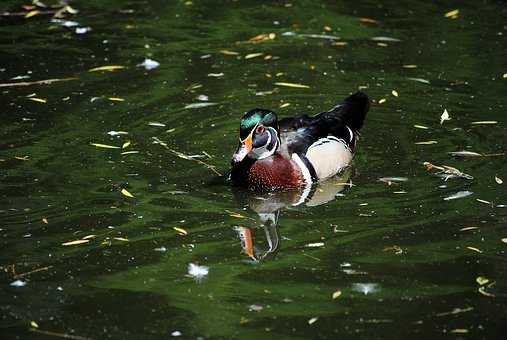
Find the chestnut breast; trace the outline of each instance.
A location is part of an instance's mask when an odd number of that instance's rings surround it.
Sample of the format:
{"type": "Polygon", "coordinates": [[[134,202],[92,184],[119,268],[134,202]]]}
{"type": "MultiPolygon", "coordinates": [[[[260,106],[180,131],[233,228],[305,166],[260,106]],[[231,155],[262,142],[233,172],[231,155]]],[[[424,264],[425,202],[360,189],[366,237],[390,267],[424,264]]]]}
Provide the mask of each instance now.
{"type": "Polygon", "coordinates": [[[284,158],[280,153],[276,153],[268,158],[258,160],[253,163],[248,174],[248,181],[251,185],[263,187],[282,188],[292,188],[304,185],[304,178],[297,164],[291,160],[284,158]]]}

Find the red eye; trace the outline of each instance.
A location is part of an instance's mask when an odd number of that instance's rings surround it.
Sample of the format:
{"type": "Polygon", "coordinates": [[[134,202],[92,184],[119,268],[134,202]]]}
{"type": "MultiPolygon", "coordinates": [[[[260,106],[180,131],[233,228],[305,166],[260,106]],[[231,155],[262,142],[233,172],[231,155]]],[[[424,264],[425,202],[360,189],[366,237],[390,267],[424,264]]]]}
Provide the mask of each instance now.
{"type": "Polygon", "coordinates": [[[264,126],[263,125],[259,125],[256,129],[256,134],[262,134],[265,130],[264,126]]]}

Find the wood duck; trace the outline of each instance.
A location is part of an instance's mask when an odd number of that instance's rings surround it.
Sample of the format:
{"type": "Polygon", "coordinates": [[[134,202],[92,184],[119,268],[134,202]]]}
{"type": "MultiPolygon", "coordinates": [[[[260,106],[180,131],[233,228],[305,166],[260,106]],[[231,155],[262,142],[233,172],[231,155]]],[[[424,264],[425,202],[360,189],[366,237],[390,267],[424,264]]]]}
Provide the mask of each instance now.
{"type": "Polygon", "coordinates": [[[245,186],[254,189],[283,189],[305,187],[310,190],[312,184],[331,177],[342,171],[350,164],[355,152],[360,130],[370,105],[367,95],[361,92],[357,92],[345,99],[342,103],[325,112],[320,113],[312,117],[305,115],[282,119],[278,121],[277,116],[273,111],[262,109],[253,109],[244,114],[240,123],[239,145],[232,158],[230,178],[233,184],[245,186]]]}

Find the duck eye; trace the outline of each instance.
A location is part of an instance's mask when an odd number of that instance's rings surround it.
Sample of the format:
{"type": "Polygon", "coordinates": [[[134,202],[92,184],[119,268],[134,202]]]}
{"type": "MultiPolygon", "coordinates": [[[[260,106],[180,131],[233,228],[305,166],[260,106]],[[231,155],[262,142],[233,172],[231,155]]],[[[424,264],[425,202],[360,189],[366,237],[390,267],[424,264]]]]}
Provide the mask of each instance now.
{"type": "Polygon", "coordinates": [[[265,130],[264,126],[263,125],[259,125],[256,129],[256,134],[262,134],[265,130]]]}

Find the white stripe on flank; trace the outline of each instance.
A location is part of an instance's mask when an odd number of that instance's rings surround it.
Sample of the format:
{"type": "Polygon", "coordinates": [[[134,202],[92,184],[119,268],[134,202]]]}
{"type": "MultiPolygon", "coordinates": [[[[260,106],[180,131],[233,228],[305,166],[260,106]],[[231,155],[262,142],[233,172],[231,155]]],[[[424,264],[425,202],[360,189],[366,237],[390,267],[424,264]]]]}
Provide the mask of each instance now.
{"type": "Polygon", "coordinates": [[[351,143],[353,139],[353,132],[348,126],[344,126],[348,129],[350,136],[349,143],[351,143]]]}
{"type": "Polygon", "coordinates": [[[310,173],[308,169],[299,156],[295,153],[292,154],[292,159],[299,167],[306,183],[305,188],[300,198],[297,203],[295,203],[291,205],[296,206],[302,204],[306,199],[309,194],[310,194],[313,181],[310,173]]]}

